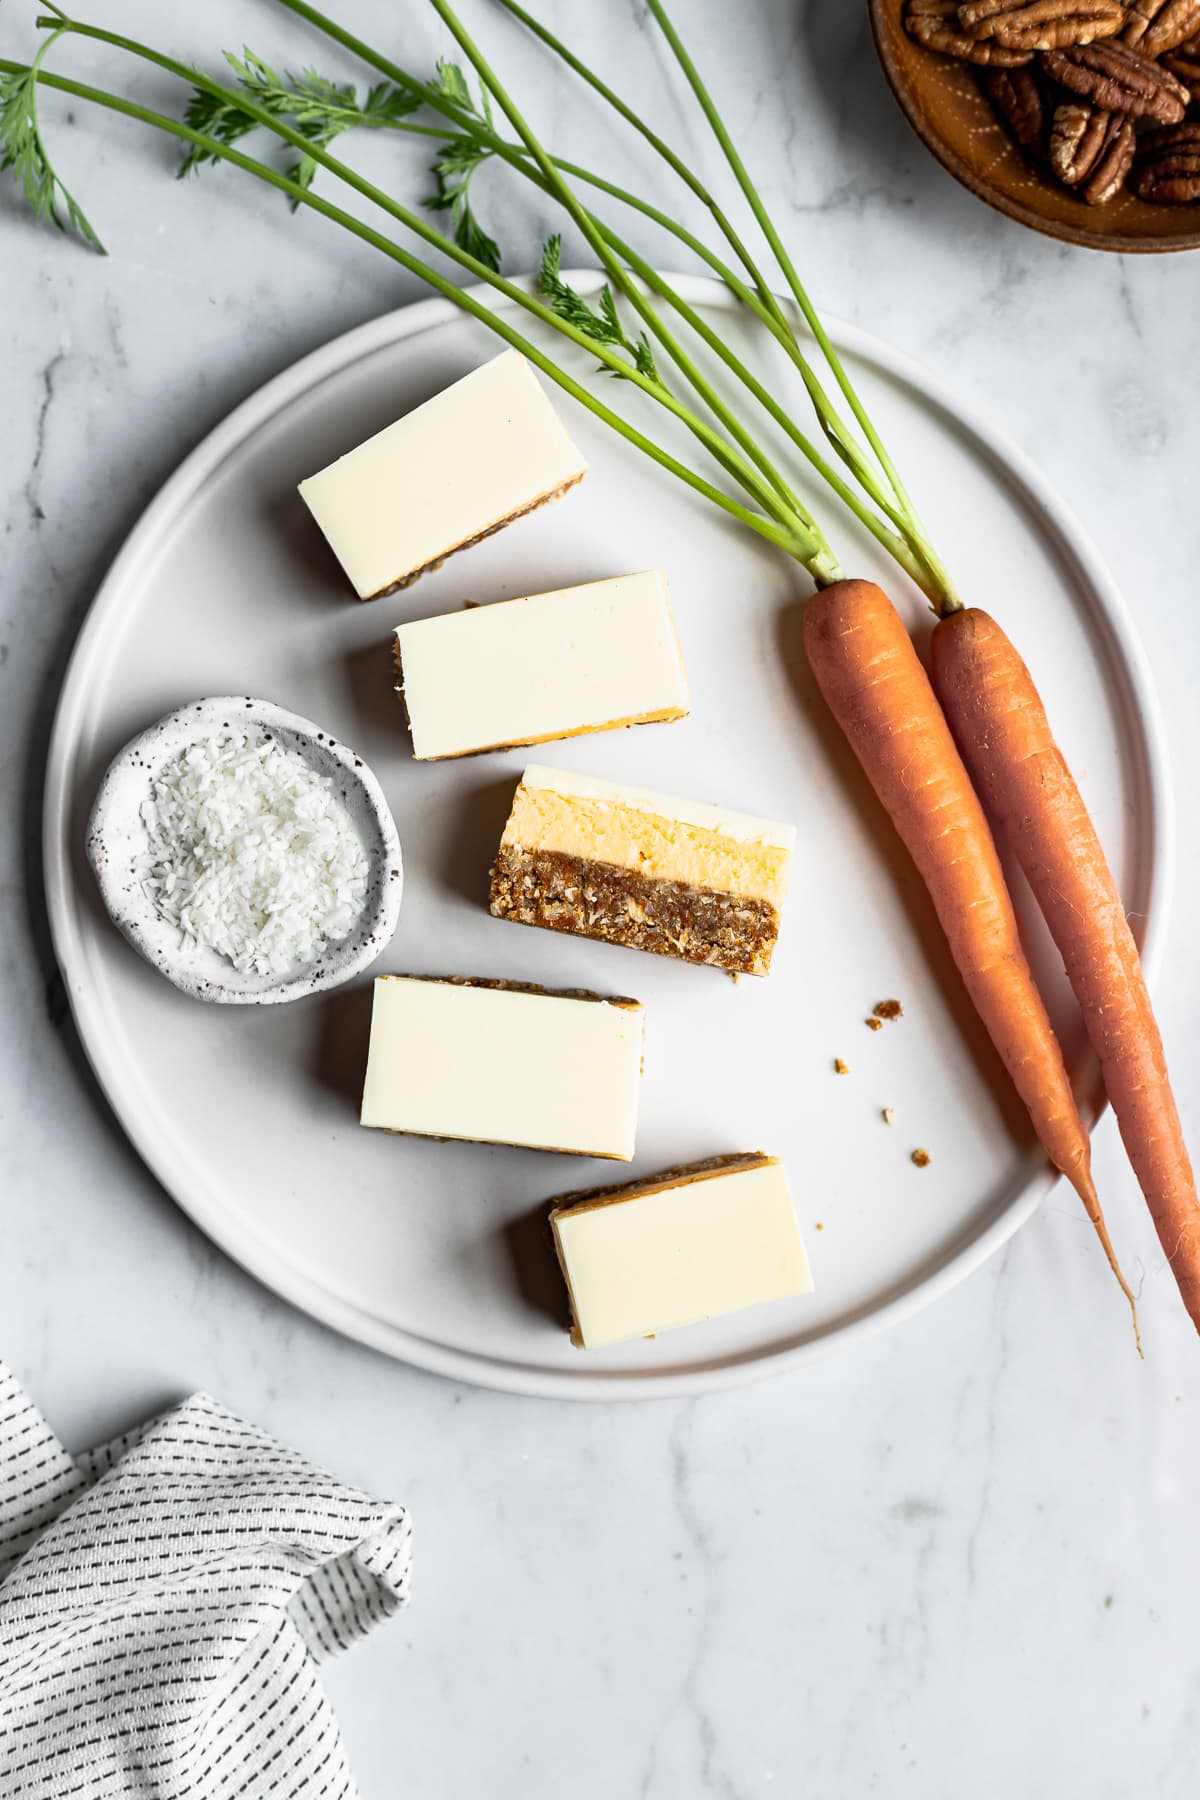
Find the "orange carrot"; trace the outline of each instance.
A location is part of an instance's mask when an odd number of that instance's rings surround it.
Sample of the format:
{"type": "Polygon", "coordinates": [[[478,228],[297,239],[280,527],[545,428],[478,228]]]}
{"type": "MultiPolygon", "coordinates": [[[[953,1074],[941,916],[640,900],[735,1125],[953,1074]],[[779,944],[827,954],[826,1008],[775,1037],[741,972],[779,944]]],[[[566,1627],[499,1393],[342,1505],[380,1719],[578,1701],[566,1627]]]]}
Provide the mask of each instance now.
{"type": "Polygon", "coordinates": [[[924,880],[968,992],[1027,1109],[1040,1142],[1079,1195],[1137,1321],[1134,1302],[1111,1245],[1090,1172],[1090,1143],[1076,1106],[1057,1040],[1022,947],[1015,914],[988,822],[928,678],[898,612],[880,588],[864,580],[843,580],[817,592],[804,609],[804,641],[816,681],[924,880]]]}
{"type": "Polygon", "coordinates": [[[983,611],[969,609],[946,615],[933,632],[934,684],[963,755],[994,819],[1007,836],[1041,908],[1079,1004],[1127,1150],[1190,1317],[1200,1331],[1200,1211],[1193,1174],[1135,941],[1097,834],[1069,768],[1054,739],[1042,703],[1026,665],[999,626],[983,611]]]}

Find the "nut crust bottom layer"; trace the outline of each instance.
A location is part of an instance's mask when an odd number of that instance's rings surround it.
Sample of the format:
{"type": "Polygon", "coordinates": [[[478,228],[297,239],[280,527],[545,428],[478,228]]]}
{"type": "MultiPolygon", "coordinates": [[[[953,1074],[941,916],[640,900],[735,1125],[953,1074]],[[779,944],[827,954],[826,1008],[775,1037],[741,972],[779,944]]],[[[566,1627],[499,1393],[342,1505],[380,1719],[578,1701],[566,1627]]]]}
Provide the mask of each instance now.
{"type": "Polygon", "coordinates": [[[489,905],[494,916],[525,924],[581,935],[736,973],[766,976],[780,926],[776,908],[766,901],[652,877],[616,865],[523,846],[502,846],[492,874],[489,905]]]}

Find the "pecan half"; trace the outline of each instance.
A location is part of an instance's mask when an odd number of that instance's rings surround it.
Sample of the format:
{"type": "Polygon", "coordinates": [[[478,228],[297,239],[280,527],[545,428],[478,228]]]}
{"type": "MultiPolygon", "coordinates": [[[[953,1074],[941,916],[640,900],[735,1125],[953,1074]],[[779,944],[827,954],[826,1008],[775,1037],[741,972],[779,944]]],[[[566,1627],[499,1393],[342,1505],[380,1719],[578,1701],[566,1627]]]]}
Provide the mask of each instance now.
{"type": "Polygon", "coordinates": [[[1139,140],[1137,161],[1130,182],[1131,189],[1144,201],[1161,204],[1185,204],[1200,200],[1200,122],[1188,121],[1147,133],[1139,140]]]}
{"type": "Polygon", "coordinates": [[[1043,159],[1046,152],[1046,111],[1040,86],[1034,71],[1026,66],[1016,69],[991,68],[982,72],[981,79],[982,87],[999,118],[1018,145],[1030,155],[1043,159]]]}
{"type": "Polygon", "coordinates": [[[1058,179],[1070,187],[1075,187],[1089,178],[1105,151],[1115,115],[1083,102],[1062,102],[1055,108],[1048,145],[1051,166],[1058,179]]]}
{"type": "Polygon", "coordinates": [[[1200,30],[1200,0],[1131,0],[1128,9],[1129,18],[1121,40],[1149,57],[1155,58],[1182,45],[1200,30]]]}
{"type": "Polygon", "coordinates": [[[1096,206],[1112,198],[1124,185],[1133,164],[1136,142],[1132,120],[1082,103],[1065,102],[1056,107],[1050,135],[1050,162],[1055,173],[1066,186],[1079,188],[1085,203],[1096,206]]]}
{"type": "Polygon", "coordinates": [[[1113,117],[1104,147],[1082,189],[1082,195],[1087,205],[1101,205],[1112,199],[1124,187],[1133,166],[1137,141],[1132,121],[1127,117],[1113,117]]]}
{"type": "Polygon", "coordinates": [[[1048,114],[1042,87],[1035,70],[1027,65],[1016,69],[992,68],[981,71],[980,82],[997,115],[1017,144],[1030,155],[1044,160],[1047,150],[1048,114]]]}
{"type": "Polygon", "coordinates": [[[1188,89],[1170,72],[1119,42],[1110,40],[1042,53],[1042,66],[1059,85],[1090,100],[1103,109],[1168,124],[1182,120],[1191,97],[1188,89]]]}
{"type": "Polygon", "coordinates": [[[1171,72],[1189,91],[1194,103],[1200,102],[1200,37],[1196,37],[1161,57],[1162,66],[1171,72]]]}
{"type": "Polygon", "coordinates": [[[957,14],[962,28],[975,37],[1015,49],[1042,50],[1084,44],[1119,33],[1127,20],[1124,0],[960,0],[957,14]]]}
{"type": "Polygon", "coordinates": [[[993,41],[977,40],[962,30],[959,24],[956,0],[908,0],[904,17],[905,28],[911,36],[929,48],[980,65],[1011,68],[1030,62],[1033,52],[1026,50],[1010,50],[993,41]]]}

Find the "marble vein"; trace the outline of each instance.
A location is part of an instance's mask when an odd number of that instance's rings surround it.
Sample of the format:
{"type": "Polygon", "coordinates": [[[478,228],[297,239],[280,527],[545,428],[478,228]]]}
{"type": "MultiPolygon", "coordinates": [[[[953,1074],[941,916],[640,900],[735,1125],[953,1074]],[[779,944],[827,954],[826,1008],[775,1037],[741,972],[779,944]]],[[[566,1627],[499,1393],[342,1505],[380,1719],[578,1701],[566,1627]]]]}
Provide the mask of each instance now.
{"type": "Polygon", "coordinates": [[[43,465],[46,453],[48,423],[55,396],[55,387],[58,371],[65,360],[66,352],[58,349],[40,370],[38,380],[39,398],[35,416],[33,449],[24,491],[31,522],[38,527],[47,518],[40,496],[43,465]]]}

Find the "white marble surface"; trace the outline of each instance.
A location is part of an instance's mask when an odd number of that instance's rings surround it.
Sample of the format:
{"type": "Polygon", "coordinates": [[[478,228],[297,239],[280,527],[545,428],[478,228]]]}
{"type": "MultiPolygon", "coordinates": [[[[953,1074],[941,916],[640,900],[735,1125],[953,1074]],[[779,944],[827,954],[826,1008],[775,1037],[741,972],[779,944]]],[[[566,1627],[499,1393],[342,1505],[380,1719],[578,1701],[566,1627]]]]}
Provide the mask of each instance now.
{"type": "MultiPolygon", "coordinates": [[[[994,1799],[1018,1793],[1096,1800],[1194,1795],[1200,1770],[1195,1494],[1200,1475],[1200,1349],[1174,1298],[1109,1120],[1096,1133],[1100,1186],[1143,1285],[1147,1362],[1137,1365],[1095,1247],[1070,1198],[1057,1195],[1003,1255],[949,1298],[894,1335],[830,1357],[799,1377],[685,1405],[575,1409],[456,1389],[343,1342],[262,1291],[197,1234],[137,1163],[84,1070],[49,959],[38,868],[39,777],[63,661],[101,571],[151,492],[227,408],[306,349],[416,291],[380,259],[224,172],[175,189],[169,150],[134,127],[79,112],[74,132],[51,100],[48,132],[112,253],[106,262],[34,228],[5,189],[0,204],[4,430],[0,435],[0,717],[4,1023],[0,1053],[0,1348],[70,1442],[83,1444],[200,1385],[356,1480],[409,1501],[419,1524],[415,1607],[329,1675],[367,1798],[481,1793],[597,1800],[783,1794],[994,1799]]],[[[1166,710],[1180,797],[1181,856],[1160,1006],[1186,1121],[1200,1140],[1195,769],[1200,751],[1196,355],[1200,257],[1119,259],[1058,247],[981,208],[936,168],[893,111],[853,0],[691,0],[678,8],[823,304],[937,364],[1035,456],[1099,540],[1136,609],[1166,710]]],[[[340,66],[265,0],[216,0],[166,21],[151,0],[109,0],[104,21],[210,62],[224,44],[340,66]]],[[[657,117],[677,125],[657,48],[619,1],[541,3],[657,117]]],[[[469,12],[514,67],[550,139],[614,172],[646,166],[532,59],[481,3],[469,12]]],[[[345,14],[420,68],[443,46],[424,5],[358,0],[345,14]]],[[[544,217],[494,184],[488,197],[516,265],[531,262],[544,217]]],[[[0,23],[0,54],[21,54],[35,8],[8,6],[0,23]]],[[[77,49],[58,60],[92,76],[123,72],[77,49]]],[[[130,89],[172,103],[166,78],[135,71],[130,89]]],[[[393,150],[372,141],[365,160],[394,170],[393,150]]],[[[694,155],[716,175],[710,148],[689,128],[694,155]]],[[[412,193],[417,160],[401,156],[399,181],[412,193]]]]}

